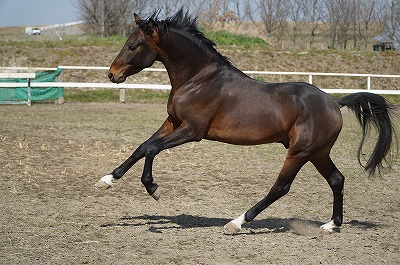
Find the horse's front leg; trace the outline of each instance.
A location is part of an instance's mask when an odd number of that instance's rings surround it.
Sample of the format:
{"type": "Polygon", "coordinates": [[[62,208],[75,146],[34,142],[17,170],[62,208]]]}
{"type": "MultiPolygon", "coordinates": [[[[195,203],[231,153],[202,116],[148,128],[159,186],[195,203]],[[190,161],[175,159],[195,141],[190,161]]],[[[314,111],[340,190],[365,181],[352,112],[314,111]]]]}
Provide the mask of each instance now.
{"type": "Polygon", "coordinates": [[[152,171],[153,163],[155,156],[163,150],[181,145],[182,144],[193,141],[200,141],[202,138],[198,136],[195,132],[188,127],[182,126],[177,129],[171,133],[167,135],[152,142],[147,148],[145,152],[145,162],[142,176],[141,180],[147,191],[155,200],[159,200],[160,194],[157,184],[153,182],[153,178],[152,171]]]}
{"type": "Polygon", "coordinates": [[[149,145],[154,141],[172,132],[173,128],[172,123],[167,119],[156,133],[155,133],[147,140],[138,147],[125,162],[123,162],[120,166],[113,170],[111,174],[104,176],[94,185],[98,188],[102,188],[106,189],[112,186],[114,180],[121,178],[134,164],[145,156],[145,152],[149,145]]]}

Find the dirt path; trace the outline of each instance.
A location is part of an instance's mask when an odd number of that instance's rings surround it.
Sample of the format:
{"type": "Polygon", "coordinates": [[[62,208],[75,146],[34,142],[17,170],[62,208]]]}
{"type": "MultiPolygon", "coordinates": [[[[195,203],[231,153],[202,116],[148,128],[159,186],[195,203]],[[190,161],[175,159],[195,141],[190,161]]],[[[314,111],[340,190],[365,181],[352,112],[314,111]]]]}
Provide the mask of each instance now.
{"type": "Polygon", "coordinates": [[[154,175],[162,190],[161,200],[157,202],[147,195],[139,180],[143,163],[139,163],[110,190],[99,192],[94,189],[95,182],[103,175],[108,173],[126,159],[132,150],[155,131],[165,117],[165,106],[145,104],[67,104],[60,106],[43,104],[30,106],[0,106],[0,174],[2,185],[0,196],[0,264],[300,264],[400,264],[400,216],[400,163],[398,159],[394,165],[395,173],[387,174],[382,178],[368,179],[356,162],[356,152],[360,131],[353,116],[344,111],[345,127],[333,151],[333,158],[346,176],[345,197],[345,222],[340,232],[329,235],[321,235],[317,227],[331,217],[332,197],[328,186],[312,166],[308,165],[302,170],[293,185],[290,193],[266,210],[252,223],[248,225],[236,236],[223,235],[223,225],[249,208],[262,197],[273,183],[285,156],[284,148],[276,144],[254,147],[241,147],[206,141],[190,144],[163,152],[155,160],[154,175]]]}

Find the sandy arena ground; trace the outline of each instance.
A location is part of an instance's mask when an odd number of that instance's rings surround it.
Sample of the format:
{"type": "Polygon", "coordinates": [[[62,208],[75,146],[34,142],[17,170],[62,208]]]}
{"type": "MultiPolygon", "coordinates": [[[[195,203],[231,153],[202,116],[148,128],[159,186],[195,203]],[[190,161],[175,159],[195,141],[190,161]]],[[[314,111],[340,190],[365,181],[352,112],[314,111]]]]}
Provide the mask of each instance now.
{"type": "Polygon", "coordinates": [[[68,103],[61,106],[49,104],[38,104],[31,106],[0,106],[0,176],[2,190],[0,194],[0,264],[301,264],[400,264],[400,178],[400,159],[395,160],[394,172],[386,173],[383,178],[368,179],[357,162],[356,153],[361,131],[353,115],[344,110],[344,128],[331,156],[346,177],[344,225],[339,233],[321,234],[317,227],[331,218],[332,196],[328,185],[311,165],[306,165],[298,175],[289,194],[264,211],[253,223],[247,225],[237,236],[223,235],[223,225],[241,214],[263,197],[274,182],[285,157],[285,149],[277,144],[252,147],[235,146],[207,141],[192,143],[163,152],[155,158],[154,176],[162,192],[160,201],[154,201],[146,192],[140,182],[143,160],[134,166],[112,189],[98,192],[93,186],[100,177],[110,172],[127,158],[138,145],[154,132],[165,118],[165,104],[76,104],[68,103]]]}

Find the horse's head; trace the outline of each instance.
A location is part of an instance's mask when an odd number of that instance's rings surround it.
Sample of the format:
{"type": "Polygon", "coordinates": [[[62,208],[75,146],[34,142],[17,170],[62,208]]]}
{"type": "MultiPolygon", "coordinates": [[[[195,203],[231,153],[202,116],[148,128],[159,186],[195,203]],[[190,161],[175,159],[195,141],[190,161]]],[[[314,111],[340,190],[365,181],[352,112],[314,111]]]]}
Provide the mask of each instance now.
{"type": "Polygon", "coordinates": [[[127,77],[139,72],[145,68],[150,67],[155,61],[160,52],[158,46],[159,42],[159,38],[156,24],[151,18],[147,20],[142,20],[138,15],[134,14],[135,21],[138,27],[131,35],[128,39],[120,52],[114,60],[109,69],[108,77],[112,83],[121,83],[125,81],[127,77]]]}

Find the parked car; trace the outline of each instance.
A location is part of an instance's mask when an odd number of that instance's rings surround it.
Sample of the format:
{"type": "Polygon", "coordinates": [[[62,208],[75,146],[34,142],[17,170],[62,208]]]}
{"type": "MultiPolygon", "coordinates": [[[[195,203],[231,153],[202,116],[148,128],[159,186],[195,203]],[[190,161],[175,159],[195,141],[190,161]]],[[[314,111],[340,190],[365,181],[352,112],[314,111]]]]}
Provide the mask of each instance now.
{"type": "Polygon", "coordinates": [[[40,28],[34,27],[26,27],[25,30],[25,35],[40,35],[41,33],[41,32],[40,28]]]}

